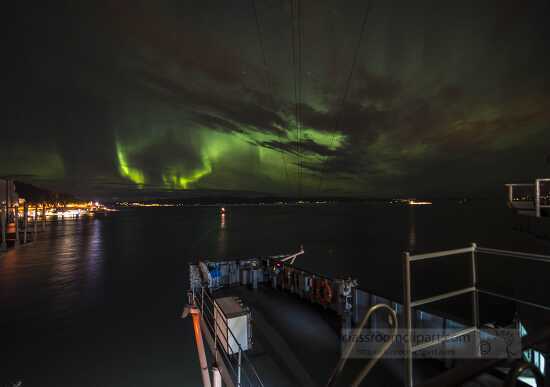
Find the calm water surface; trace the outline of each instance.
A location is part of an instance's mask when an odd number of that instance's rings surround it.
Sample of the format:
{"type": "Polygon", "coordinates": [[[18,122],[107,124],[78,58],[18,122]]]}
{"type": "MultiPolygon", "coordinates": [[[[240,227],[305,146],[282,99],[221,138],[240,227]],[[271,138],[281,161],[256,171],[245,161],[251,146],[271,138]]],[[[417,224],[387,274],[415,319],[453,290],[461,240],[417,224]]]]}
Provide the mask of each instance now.
{"type": "Polygon", "coordinates": [[[0,387],[9,386],[21,381],[24,386],[196,386],[201,382],[190,322],[178,319],[186,299],[188,261],[203,257],[243,257],[296,251],[302,243],[307,253],[297,261],[301,267],[336,276],[352,275],[360,280],[361,285],[382,295],[398,299],[401,292],[401,252],[405,250],[422,252],[468,246],[472,241],[490,247],[550,253],[550,244],[514,230],[512,217],[503,203],[480,202],[469,205],[445,204],[413,208],[384,205],[336,205],[317,207],[229,207],[224,218],[215,207],[135,209],[93,219],[53,223],[35,243],[9,252],[0,258],[0,387]]]}

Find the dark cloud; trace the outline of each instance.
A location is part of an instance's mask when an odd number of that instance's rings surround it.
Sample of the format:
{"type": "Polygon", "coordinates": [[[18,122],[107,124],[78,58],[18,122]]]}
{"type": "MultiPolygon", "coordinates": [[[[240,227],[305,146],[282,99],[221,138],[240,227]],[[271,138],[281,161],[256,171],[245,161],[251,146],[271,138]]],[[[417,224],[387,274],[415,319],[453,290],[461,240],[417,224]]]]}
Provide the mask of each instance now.
{"type": "Polygon", "coordinates": [[[139,188],[121,173],[116,143],[125,145],[129,164],[143,172],[149,181],[140,188],[161,191],[163,173],[175,164],[182,175],[197,170],[209,170],[202,181],[211,189],[230,189],[244,185],[280,193],[289,191],[286,166],[303,166],[307,193],[352,192],[359,194],[379,194],[472,191],[489,190],[509,180],[528,179],[548,173],[547,162],[550,120],[548,108],[550,101],[548,2],[534,1],[525,6],[512,1],[475,3],[374,2],[348,95],[342,103],[365,2],[305,2],[303,67],[302,134],[295,122],[294,75],[290,51],[289,8],[278,2],[258,2],[267,64],[264,68],[253,12],[249,3],[173,1],[143,2],[105,0],[96,2],[63,2],[33,7],[20,3],[12,6],[4,65],[6,111],[2,141],[6,161],[0,166],[0,173],[28,173],[52,186],[83,192],[91,191],[120,196],[139,188]],[[284,169],[275,156],[283,155],[284,169]]]}
{"type": "Polygon", "coordinates": [[[308,154],[329,157],[335,156],[339,153],[333,150],[328,147],[317,143],[310,139],[304,139],[299,144],[296,142],[283,142],[274,140],[270,141],[264,141],[257,143],[257,145],[276,150],[296,155],[306,155],[308,154]]]}

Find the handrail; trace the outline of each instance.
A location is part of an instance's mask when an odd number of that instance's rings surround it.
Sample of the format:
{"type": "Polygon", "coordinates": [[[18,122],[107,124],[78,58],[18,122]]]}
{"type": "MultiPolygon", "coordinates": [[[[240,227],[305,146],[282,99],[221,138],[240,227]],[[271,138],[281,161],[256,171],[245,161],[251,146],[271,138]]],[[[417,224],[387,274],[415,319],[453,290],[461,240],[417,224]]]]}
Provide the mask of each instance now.
{"type": "MultiPolygon", "coordinates": [[[[203,320],[209,329],[210,330],[213,332],[215,332],[215,330],[210,321],[207,320],[209,319],[203,319],[203,320]]],[[[233,373],[235,373],[236,372],[233,366],[230,361],[229,362],[228,355],[224,352],[226,351],[222,351],[223,356],[227,359],[233,373]]]]}
{"type": "MultiPolygon", "coordinates": [[[[239,350],[242,350],[240,344],[229,327],[224,319],[222,319],[228,332],[232,335],[231,336],[237,345],[239,350]]],[[[216,308],[217,307],[214,300],[207,294],[209,293],[205,291],[204,293],[206,294],[208,298],[211,302],[214,308],[216,308]]],[[[208,308],[209,312],[216,321],[215,317],[214,312],[208,308]]],[[[229,337],[225,336],[226,339],[229,340],[229,337]]]]}
{"type": "MultiPolygon", "coordinates": [[[[333,279],[327,276],[317,273],[304,269],[298,267],[283,261],[278,260],[277,262],[279,262],[285,266],[292,269],[294,271],[298,271],[303,273],[309,275],[313,276],[317,278],[329,280],[333,280],[333,279]]],[[[269,257],[268,259],[277,258],[275,257],[269,257]]]]}
{"type": "MultiPolygon", "coordinates": [[[[228,336],[224,333],[219,324],[214,317],[212,312],[209,306],[205,302],[203,297],[200,305],[202,311],[201,318],[205,323],[211,332],[214,337],[216,337],[216,328],[222,331],[223,337],[228,342],[228,336]],[[205,318],[205,314],[209,318],[205,318]],[[204,312],[206,308],[206,313],[204,312]]],[[[235,372],[233,365],[229,362],[233,372],[235,372]]],[[[199,297],[195,297],[195,302],[197,303],[199,297]]],[[[216,352],[218,349],[216,343],[216,352]]],[[[226,353],[223,350],[222,353],[226,353]]],[[[223,356],[226,357],[227,355],[223,356]]]]}
{"type": "MultiPolygon", "coordinates": [[[[253,374],[253,376],[258,382],[260,387],[263,387],[264,385],[255,367],[246,354],[242,348],[239,342],[236,338],[234,334],[225,321],[224,320],[225,327],[233,339],[238,349],[239,354],[240,354],[250,368],[253,374]]],[[[222,332],[224,330],[219,324],[212,311],[206,303],[201,302],[201,306],[203,305],[207,307],[207,310],[214,321],[215,326],[219,328],[222,332]]],[[[206,295],[206,297],[212,304],[215,309],[216,307],[215,300],[211,296],[203,287],[202,296],[206,295]]],[[[209,324],[213,335],[217,335],[217,332],[211,324],[209,324]]],[[[223,334],[228,346],[233,346],[229,344],[229,336],[223,334]]],[[[195,298],[198,302],[198,296],[194,295],[195,298]]],[[[248,375],[244,374],[246,378],[249,379],[248,375]]],[[[225,352],[224,348],[222,347],[222,351],[225,352]]]]}
{"type": "MultiPolygon", "coordinates": [[[[391,325],[393,325],[393,330],[390,336],[390,340],[383,344],[374,356],[361,371],[354,381],[351,386],[355,387],[359,386],[363,379],[367,376],[370,371],[392,344],[397,334],[397,328],[398,324],[396,312],[386,304],[378,304],[371,307],[366,314],[360,324],[357,330],[362,330],[370,318],[372,314],[381,309],[385,309],[388,311],[391,318],[391,325]]],[[[338,376],[343,369],[357,341],[357,337],[353,336],[352,340],[342,355],[331,375],[327,383],[327,387],[333,386],[338,376]]]]}
{"type": "Polygon", "coordinates": [[[550,263],[550,256],[546,255],[535,254],[519,252],[515,251],[503,250],[481,247],[477,247],[476,252],[487,254],[504,256],[508,256],[516,258],[550,263]]]}
{"type": "Polygon", "coordinates": [[[467,253],[472,253],[476,247],[472,246],[471,247],[463,248],[459,249],[449,250],[432,253],[420,254],[414,255],[410,255],[410,262],[429,259],[438,258],[446,256],[462,254],[467,253]]]}
{"type": "MultiPolygon", "coordinates": [[[[220,328],[219,324],[218,323],[215,318],[212,317],[213,323],[206,318],[201,313],[201,318],[205,323],[210,331],[211,331],[213,336],[215,337],[216,333],[216,329],[214,328],[220,328]]],[[[228,360],[227,362],[231,368],[231,371],[236,375],[236,371],[228,356],[230,356],[222,349],[221,353],[224,357],[224,358],[228,360]]],[[[218,350],[217,343],[215,340],[215,348],[217,352],[218,350]]],[[[210,312],[209,308],[207,306],[208,312],[210,312]]],[[[225,336],[225,337],[227,341],[227,336],[225,336]]],[[[203,306],[203,304],[200,305],[203,306]]],[[[204,306],[206,306],[205,303],[204,306]]]]}
{"type": "Polygon", "coordinates": [[[502,294],[489,291],[484,289],[478,288],[478,292],[492,296],[510,301],[516,302],[522,304],[550,311],[550,307],[535,303],[508,296],[502,294]]]}
{"type": "Polygon", "coordinates": [[[447,299],[469,293],[473,295],[472,309],[473,325],[453,334],[444,337],[434,343],[412,346],[412,340],[407,340],[404,345],[405,355],[405,370],[404,381],[406,387],[411,387],[414,385],[413,374],[413,356],[414,352],[421,350],[470,333],[475,333],[477,343],[479,339],[479,311],[477,285],[477,279],[476,256],[477,245],[473,242],[470,247],[424,254],[414,255],[410,255],[408,251],[403,254],[403,296],[404,326],[407,332],[408,337],[412,338],[413,332],[412,315],[412,311],[414,307],[447,299]],[[412,281],[411,276],[411,264],[416,261],[439,258],[453,255],[464,254],[470,253],[472,277],[471,280],[472,284],[468,287],[423,299],[413,301],[411,294],[412,281]]]}
{"type": "MultiPolygon", "coordinates": [[[[211,311],[207,304],[200,304],[206,306],[209,317],[213,320],[213,323],[208,320],[210,319],[202,317],[203,321],[207,324],[214,337],[215,343],[215,348],[218,352],[218,345],[216,339],[218,333],[216,329],[217,328],[221,331],[223,331],[217,320],[211,311]]],[[[228,354],[223,347],[220,347],[222,355],[227,362],[231,368],[231,370],[234,375],[242,375],[239,369],[235,370],[235,366],[232,364],[228,354]]],[[[228,336],[224,333],[222,333],[226,342],[229,346],[229,341],[228,336]]],[[[243,355],[242,349],[237,341],[235,342],[239,347],[239,355],[243,355]]],[[[234,336],[231,330],[224,321],[226,325],[226,329],[234,338],[234,336]]],[[[252,385],[250,378],[247,374],[243,374],[251,385],[252,385]]],[[[241,386],[242,384],[237,376],[237,385],[241,386]]],[[[258,381],[262,387],[263,385],[258,376],[258,381]]],[[[242,368],[242,364],[236,366],[242,368]]]]}
{"type": "MultiPolygon", "coordinates": [[[[229,338],[220,325],[214,315],[210,308],[205,302],[201,302],[201,307],[206,307],[207,313],[209,317],[213,320],[213,323],[209,321],[209,319],[204,318],[204,308],[202,318],[208,326],[211,331],[215,339],[217,336],[217,329],[223,333],[223,337],[229,346],[229,338]]],[[[220,351],[229,364],[234,375],[238,375],[238,370],[236,371],[234,367],[229,358],[229,354],[225,350],[222,346],[220,351]]],[[[238,342],[235,338],[230,328],[228,327],[226,322],[224,321],[225,326],[227,331],[231,334],[239,347],[239,351],[242,351],[238,342]]],[[[216,351],[218,351],[218,344],[214,344],[216,345],[216,351]]],[[[214,343],[217,343],[216,339],[214,343]]],[[[244,375],[248,378],[249,380],[248,376],[244,375]]]]}
{"type": "MultiPolygon", "coordinates": [[[[224,319],[220,319],[222,320],[224,324],[226,329],[220,329],[222,328],[218,323],[213,312],[211,311],[209,306],[207,304],[203,304],[207,311],[209,316],[213,319],[215,323],[215,328],[219,328],[223,336],[223,337],[228,344],[229,340],[229,336],[223,331],[228,330],[231,334],[231,331],[227,325],[227,324],[224,319]]],[[[216,334],[216,330],[213,330],[212,334],[216,334]]]]}
{"type": "Polygon", "coordinates": [[[470,286],[472,287],[468,287],[458,290],[449,292],[439,295],[435,296],[414,301],[411,302],[411,307],[415,307],[444,300],[450,298],[465,294],[477,291],[475,286],[470,286]]]}
{"type": "Polygon", "coordinates": [[[434,346],[438,345],[442,343],[456,339],[460,337],[468,335],[477,331],[477,327],[470,327],[468,328],[462,329],[451,334],[441,337],[436,340],[431,341],[416,345],[412,347],[412,352],[416,352],[421,351],[434,346]]]}
{"type": "MultiPolygon", "coordinates": [[[[404,310],[405,326],[410,335],[412,332],[412,308],[432,302],[439,301],[470,292],[473,294],[473,314],[474,326],[465,328],[448,336],[441,338],[435,345],[454,337],[472,333],[479,334],[479,310],[478,293],[485,294],[541,309],[550,311],[550,306],[543,305],[494,292],[486,289],[480,288],[477,279],[477,269],[476,260],[477,254],[485,254],[510,257],[519,259],[545,263],[550,263],[550,256],[546,255],[526,253],[521,252],[480,247],[473,243],[472,246],[467,248],[443,251],[431,253],[414,255],[410,255],[405,251],[404,256],[403,266],[404,310]],[[443,257],[453,255],[462,254],[464,253],[471,253],[472,277],[472,285],[463,289],[449,292],[444,294],[413,301],[411,298],[411,276],[410,267],[412,262],[416,261],[443,257]]],[[[419,351],[435,344],[433,343],[417,345],[413,347],[410,342],[405,344],[405,352],[406,356],[405,361],[405,385],[408,387],[413,386],[412,357],[413,352],[419,351]]],[[[545,181],[550,181],[550,179],[545,179],[545,181]]],[[[541,180],[539,178],[537,185],[541,180]]]]}
{"type": "MultiPolygon", "coordinates": [[[[213,320],[215,325],[221,332],[226,343],[229,348],[233,347],[232,343],[230,344],[228,335],[223,331],[228,331],[233,339],[239,350],[234,352],[239,352],[241,356],[245,359],[245,367],[248,363],[254,374],[253,376],[257,379],[261,386],[263,386],[263,383],[251,361],[250,361],[228,325],[225,319],[221,319],[221,320],[225,326],[225,329],[220,329],[222,328],[215,317],[215,315],[210,308],[206,303],[202,304],[207,308],[210,316],[213,320]]],[[[220,309],[215,302],[208,294],[207,296],[208,300],[210,300],[213,306],[213,308],[220,309]]],[[[224,353],[224,357],[229,360],[229,354],[226,353],[224,348],[222,346],[222,353],[224,353]]],[[[213,328],[211,324],[209,324],[211,328],[213,335],[217,335],[218,331],[213,328]]],[[[249,376],[245,373],[244,375],[248,380],[250,384],[252,384],[249,376]]],[[[233,365],[230,363],[234,373],[235,371],[233,365]]],[[[224,313],[220,310],[219,311],[220,313],[224,313]]],[[[242,369],[242,363],[241,366],[242,369]]]]}

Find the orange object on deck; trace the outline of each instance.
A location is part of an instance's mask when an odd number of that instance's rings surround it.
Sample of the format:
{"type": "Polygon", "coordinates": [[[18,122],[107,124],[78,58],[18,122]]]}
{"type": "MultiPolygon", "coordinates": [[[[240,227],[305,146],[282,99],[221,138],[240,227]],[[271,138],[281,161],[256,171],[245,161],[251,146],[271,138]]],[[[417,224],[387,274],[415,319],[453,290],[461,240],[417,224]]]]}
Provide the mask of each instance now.
{"type": "Polygon", "coordinates": [[[321,304],[326,305],[331,304],[333,295],[332,288],[330,283],[329,280],[325,279],[326,280],[323,280],[320,287],[322,290],[322,295],[319,301],[320,301],[321,304]]]}

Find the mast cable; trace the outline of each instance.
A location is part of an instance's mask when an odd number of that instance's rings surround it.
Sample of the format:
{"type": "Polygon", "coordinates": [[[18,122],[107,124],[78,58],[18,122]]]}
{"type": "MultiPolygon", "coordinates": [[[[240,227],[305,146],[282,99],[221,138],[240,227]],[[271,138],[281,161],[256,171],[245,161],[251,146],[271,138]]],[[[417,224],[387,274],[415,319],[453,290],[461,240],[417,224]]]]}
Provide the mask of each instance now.
{"type": "MultiPolygon", "coordinates": [[[[363,18],[362,24],[353,59],[351,68],[346,81],[344,93],[342,97],[340,105],[340,109],[336,117],[334,129],[334,133],[331,137],[329,143],[329,149],[332,148],[335,136],[340,127],[341,119],[342,114],[346,104],[349,92],[353,75],[357,62],[364,33],[365,28],[367,23],[368,17],[372,8],[372,0],[367,4],[363,18]]],[[[320,176],[319,185],[319,193],[321,192],[322,184],[325,177],[326,169],[326,160],[325,163],[325,167],[322,172],[320,176]]]]}
{"type": "Polygon", "coordinates": [[[303,93],[302,83],[303,41],[302,4],[301,6],[301,0],[290,0],[291,10],[291,32],[292,54],[292,58],[294,81],[295,118],[296,146],[296,155],[298,159],[298,191],[300,197],[302,193],[303,157],[301,144],[302,130],[302,113],[303,93]]]}
{"type": "MultiPolygon", "coordinates": [[[[262,58],[267,87],[271,92],[269,95],[272,108],[275,109],[275,99],[274,97],[275,91],[273,78],[269,70],[261,26],[260,20],[257,7],[256,0],[252,0],[252,5],[254,14],[258,40],[262,58]]],[[[285,178],[289,187],[290,185],[287,167],[287,163],[284,150],[281,150],[280,152],[284,167],[285,178]]],[[[280,130],[278,133],[279,142],[282,143],[280,130]]]]}

